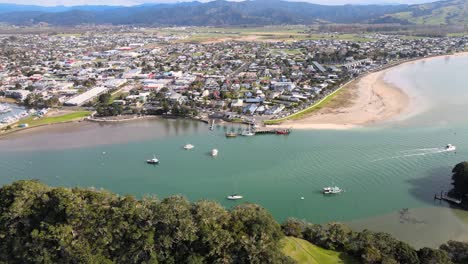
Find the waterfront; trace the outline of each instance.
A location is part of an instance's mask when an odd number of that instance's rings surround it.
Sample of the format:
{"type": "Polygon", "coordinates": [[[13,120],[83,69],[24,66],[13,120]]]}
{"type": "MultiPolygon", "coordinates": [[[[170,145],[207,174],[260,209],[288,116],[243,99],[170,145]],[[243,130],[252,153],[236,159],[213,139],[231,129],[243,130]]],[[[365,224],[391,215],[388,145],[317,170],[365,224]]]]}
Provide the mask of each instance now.
{"type": "Polygon", "coordinates": [[[10,106],[9,107],[13,110],[12,111],[4,113],[0,113],[0,120],[7,117],[16,115],[24,111],[26,109],[22,106],[16,105],[17,104],[7,103],[1,103],[0,101],[0,105],[10,106]]]}
{"type": "Polygon", "coordinates": [[[454,57],[449,59],[441,58],[401,66],[389,72],[387,77],[409,92],[412,98],[425,106],[421,111],[410,117],[364,128],[338,131],[295,131],[289,136],[262,136],[225,139],[222,126],[210,132],[207,124],[186,120],[148,120],[115,124],[80,123],[78,129],[55,128],[24,135],[19,134],[0,140],[0,185],[20,179],[36,178],[54,186],[77,186],[103,188],[122,194],[169,196],[175,194],[182,194],[193,200],[214,199],[229,207],[238,203],[225,200],[226,194],[239,193],[245,197],[244,201],[258,203],[269,209],[279,221],[289,217],[302,218],[315,223],[334,221],[350,222],[357,228],[369,226],[381,231],[387,231],[417,246],[439,244],[454,235],[461,236],[468,233],[467,227],[464,223],[466,212],[455,212],[433,201],[434,193],[449,189],[451,167],[468,157],[468,125],[463,121],[466,111],[460,103],[468,96],[464,86],[467,66],[466,57],[454,57]],[[333,182],[346,190],[341,196],[324,197],[319,190],[333,182]],[[397,213],[407,207],[416,221],[400,223],[397,213]],[[148,166],[144,162],[155,153],[161,162],[160,166],[148,166]],[[457,153],[449,153],[439,150],[449,142],[458,147],[457,153]],[[212,148],[219,148],[220,154],[215,159],[208,155],[212,148]],[[188,142],[196,146],[193,151],[185,151],[181,148],[188,142]],[[459,80],[453,81],[450,74],[460,76],[459,80]],[[426,229],[424,236],[416,235],[426,229]]]}

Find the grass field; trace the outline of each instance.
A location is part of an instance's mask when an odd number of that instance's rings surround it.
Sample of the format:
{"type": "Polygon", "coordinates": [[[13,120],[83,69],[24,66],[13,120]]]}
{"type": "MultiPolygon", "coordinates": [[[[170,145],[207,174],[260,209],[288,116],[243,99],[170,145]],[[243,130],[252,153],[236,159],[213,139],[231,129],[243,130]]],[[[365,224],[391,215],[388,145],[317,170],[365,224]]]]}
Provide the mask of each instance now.
{"type": "Polygon", "coordinates": [[[284,41],[286,42],[302,40],[310,40],[331,39],[355,41],[357,42],[374,41],[359,34],[336,34],[316,33],[310,34],[304,32],[309,28],[302,26],[269,26],[267,27],[232,27],[224,28],[202,27],[197,27],[188,29],[172,28],[163,29],[158,32],[165,34],[182,35],[188,36],[187,38],[179,40],[178,42],[196,42],[200,43],[205,42],[209,42],[221,40],[244,40],[251,41],[255,40],[262,41],[284,41]]]}
{"type": "Polygon", "coordinates": [[[74,112],[62,115],[56,116],[46,117],[40,118],[34,117],[30,117],[22,120],[18,123],[24,124],[28,124],[29,127],[51,124],[66,122],[78,120],[90,115],[92,113],[88,111],[76,111],[78,112],[74,112]]]}
{"type": "Polygon", "coordinates": [[[346,264],[358,264],[358,262],[350,256],[343,253],[338,252],[324,249],[316,246],[304,240],[292,237],[287,237],[283,239],[283,253],[292,258],[299,264],[337,264],[341,263],[346,264]]]}
{"type": "Polygon", "coordinates": [[[291,115],[279,119],[269,120],[264,121],[265,126],[266,125],[272,125],[279,124],[285,121],[290,120],[295,120],[303,118],[304,116],[320,109],[323,107],[331,100],[342,91],[342,90],[346,85],[345,85],[340,88],[323,99],[315,104],[309,107],[291,115]]]}

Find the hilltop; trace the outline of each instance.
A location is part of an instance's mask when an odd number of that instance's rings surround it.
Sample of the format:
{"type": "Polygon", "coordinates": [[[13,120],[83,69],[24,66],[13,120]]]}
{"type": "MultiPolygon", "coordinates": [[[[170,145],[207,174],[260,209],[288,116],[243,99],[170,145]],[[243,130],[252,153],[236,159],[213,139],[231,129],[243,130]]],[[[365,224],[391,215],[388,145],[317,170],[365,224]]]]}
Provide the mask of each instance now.
{"type": "Polygon", "coordinates": [[[259,0],[235,2],[217,0],[210,2],[202,3],[197,1],[168,4],[148,4],[128,7],[120,6],[76,6],[68,7],[62,6],[48,7],[28,5],[0,4],[0,22],[4,22],[18,25],[28,25],[40,23],[46,23],[57,26],[72,26],[81,24],[148,25],[181,26],[219,26],[301,24],[326,23],[368,23],[372,24],[379,23],[415,24],[420,25],[467,25],[467,0],[450,0],[418,5],[351,5],[331,6],[314,4],[303,2],[293,2],[278,0],[259,0]]]}
{"type": "Polygon", "coordinates": [[[405,11],[387,15],[377,20],[383,21],[389,18],[395,19],[404,23],[427,25],[468,25],[468,0],[449,0],[447,1],[441,1],[430,3],[410,6],[405,11]]]}
{"type": "Polygon", "coordinates": [[[0,21],[19,25],[32,24],[43,22],[55,25],[74,25],[86,23],[97,24],[133,24],[210,26],[233,25],[261,25],[284,24],[309,24],[321,21],[336,23],[358,23],[367,22],[389,14],[407,12],[409,5],[352,5],[332,6],[320,5],[302,2],[290,2],[278,0],[270,1],[262,0],[235,2],[218,0],[205,3],[196,2],[169,4],[144,5],[128,7],[88,6],[65,7],[61,6],[53,7],[27,6],[8,4],[0,4],[0,21]]]}

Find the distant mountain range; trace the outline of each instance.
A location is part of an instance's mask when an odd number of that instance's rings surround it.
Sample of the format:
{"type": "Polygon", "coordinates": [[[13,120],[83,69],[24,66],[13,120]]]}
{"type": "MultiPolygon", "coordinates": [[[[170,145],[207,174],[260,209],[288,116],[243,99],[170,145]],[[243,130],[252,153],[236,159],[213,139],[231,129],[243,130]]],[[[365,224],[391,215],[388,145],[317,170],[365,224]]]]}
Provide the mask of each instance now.
{"type": "Polygon", "coordinates": [[[49,7],[28,5],[0,4],[0,22],[21,25],[35,24],[43,22],[53,25],[64,26],[70,26],[82,24],[108,24],[123,25],[138,24],[142,25],[211,26],[266,25],[291,24],[309,24],[317,22],[344,23],[390,23],[413,24],[429,24],[433,25],[446,24],[467,24],[468,8],[468,0],[451,0],[419,5],[350,5],[334,6],[320,5],[302,2],[290,2],[278,0],[251,0],[240,2],[231,2],[219,0],[205,3],[197,2],[188,2],[172,4],[149,4],[129,7],[117,6],[79,6],[67,7],[63,6],[49,7]]]}

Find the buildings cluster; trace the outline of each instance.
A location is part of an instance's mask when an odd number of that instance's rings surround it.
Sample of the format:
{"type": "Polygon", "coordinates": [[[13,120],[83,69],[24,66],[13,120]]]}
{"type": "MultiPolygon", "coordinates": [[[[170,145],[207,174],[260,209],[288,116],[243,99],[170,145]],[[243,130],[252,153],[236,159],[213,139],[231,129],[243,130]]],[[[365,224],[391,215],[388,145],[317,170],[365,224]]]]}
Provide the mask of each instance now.
{"type": "Polygon", "coordinates": [[[348,40],[328,39],[268,42],[253,42],[233,41],[205,44],[181,42],[159,34],[137,31],[124,33],[114,32],[89,32],[75,35],[39,34],[0,36],[0,95],[12,97],[31,105],[38,101],[50,107],[58,106],[71,107],[81,106],[96,107],[96,98],[103,94],[111,93],[111,100],[105,104],[113,105],[118,104],[122,110],[116,113],[158,113],[177,114],[181,113],[201,116],[216,115],[223,118],[248,121],[280,118],[304,109],[332,92],[348,81],[362,74],[401,60],[464,51],[468,42],[467,37],[433,38],[408,38],[397,36],[376,34],[366,35],[364,39],[348,40]]]}

